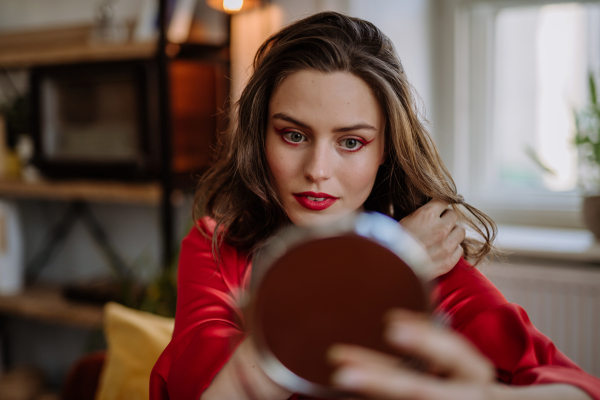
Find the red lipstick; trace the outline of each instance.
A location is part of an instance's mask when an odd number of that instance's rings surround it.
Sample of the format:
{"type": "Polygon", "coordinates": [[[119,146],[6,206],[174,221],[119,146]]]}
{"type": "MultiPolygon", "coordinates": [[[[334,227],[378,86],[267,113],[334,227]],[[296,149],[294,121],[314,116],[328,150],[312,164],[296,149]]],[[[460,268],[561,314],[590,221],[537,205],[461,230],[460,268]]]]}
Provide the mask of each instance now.
{"type": "Polygon", "coordinates": [[[316,211],[320,211],[328,208],[336,202],[339,199],[326,193],[303,192],[301,193],[295,193],[293,194],[296,199],[301,205],[310,210],[316,211]]]}

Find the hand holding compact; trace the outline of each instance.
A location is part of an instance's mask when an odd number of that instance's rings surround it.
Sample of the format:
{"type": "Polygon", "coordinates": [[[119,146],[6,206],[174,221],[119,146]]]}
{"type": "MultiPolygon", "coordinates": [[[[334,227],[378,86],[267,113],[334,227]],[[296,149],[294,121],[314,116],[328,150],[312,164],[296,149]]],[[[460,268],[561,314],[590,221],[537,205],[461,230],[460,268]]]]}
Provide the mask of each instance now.
{"type": "Polygon", "coordinates": [[[332,378],[335,385],[339,388],[373,400],[444,400],[449,399],[478,400],[489,399],[491,390],[494,384],[494,370],[492,364],[468,342],[457,334],[437,327],[420,315],[403,310],[390,313],[386,333],[386,340],[403,354],[407,353],[425,360],[429,365],[429,372],[421,373],[402,365],[401,359],[356,346],[336,345],[330,349],[329,358],[332,363],[339,367],[332,378]]]}

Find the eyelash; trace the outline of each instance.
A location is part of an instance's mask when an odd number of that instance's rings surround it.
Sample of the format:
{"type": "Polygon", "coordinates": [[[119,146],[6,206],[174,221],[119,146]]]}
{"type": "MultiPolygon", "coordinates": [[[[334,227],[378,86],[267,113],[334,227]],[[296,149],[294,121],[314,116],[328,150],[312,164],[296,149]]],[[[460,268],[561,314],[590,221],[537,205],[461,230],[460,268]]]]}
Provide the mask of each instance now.
{"type": "MultiPolygon", "coordinates": [[[[291,145],[296,146],[302,142],[306,141],[306,136],[303,134],[294,130],[284,129],[280,129],[274,128],[276,132],[280,135],[285,142],[291,145]],[[286,135],[297,133],[303,136],[304,140],[300,142],[294,142],[286,138],[286,135]]],[[[355,140],[362,145],[356,149],[343,148],[343,150],[351,153],[356,152],[360,150],[372,141],[367,142],[362,139],[358,138],[346,138],[339,141],[341,142],[349,140],[355,140]]]]}

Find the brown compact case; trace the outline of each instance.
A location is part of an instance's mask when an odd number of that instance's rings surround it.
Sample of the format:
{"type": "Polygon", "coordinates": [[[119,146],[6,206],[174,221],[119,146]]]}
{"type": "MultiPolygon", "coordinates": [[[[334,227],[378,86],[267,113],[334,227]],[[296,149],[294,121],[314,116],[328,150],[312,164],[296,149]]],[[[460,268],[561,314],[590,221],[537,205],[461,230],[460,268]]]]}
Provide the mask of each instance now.
{"type": "Polygon", "coordinates": [[[326,352],[335,343],[353,344],[398,356],[398,351],[391,348],[384,339],[384,316],[389,309],[400,308],[426,313],[430,312],[429,295],[423,275],[424,266],[430,261],[424,249],[394,220],[378,213],[363,213],[348,217],[334,224],[309,229],[293,227],[275,236],[254,260],[248,320],[260,358],[260,366],[272,380],[291,391],[318,397],[337,397],[342,394],[329,384],[334,368],[326,361],[326,352]]]}

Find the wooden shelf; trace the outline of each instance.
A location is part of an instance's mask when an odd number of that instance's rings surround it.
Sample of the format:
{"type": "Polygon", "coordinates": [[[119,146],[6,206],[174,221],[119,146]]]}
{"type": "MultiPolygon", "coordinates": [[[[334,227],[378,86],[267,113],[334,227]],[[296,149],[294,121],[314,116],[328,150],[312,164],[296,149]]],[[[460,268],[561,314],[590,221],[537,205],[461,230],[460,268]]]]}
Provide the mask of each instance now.
{"type": "Polygon", "coordinates": [[[72,27],[11,33],[0,35],[0,67],[7,68],[23,68],[38,65],[45,65],[129,59],[151,58],[157,53],[157,41],[141,42],[129,42],[114,44],[96,44],[88,42],[91,30],[91,25],[81,25],[72,27]]]}
{"type": "Polygon", "coordinates": [[[0,179],[0,197],[9,198],[32,199],[41,199],[71,201],[79,200],[106,203],[122,203],[156,205],[160,203],[162,195],[162,189],[159,183],[133,183],[111,182],[79,181],[43,181],[30,183],[19,180],[6,180],[0,179]]]}
{"type": "Polygon", "coordinates": [[[102,327],[103,314],[102,307],[83,303],[78,303],[65,299],[62,295],[58,286],[42,285],[35,285],[26,289],[20,294],[9,296],[0,296],[0,314],[10,315],[49,322],[75,326],[82,328],[93,329],[97,329],[102,327]]]}

